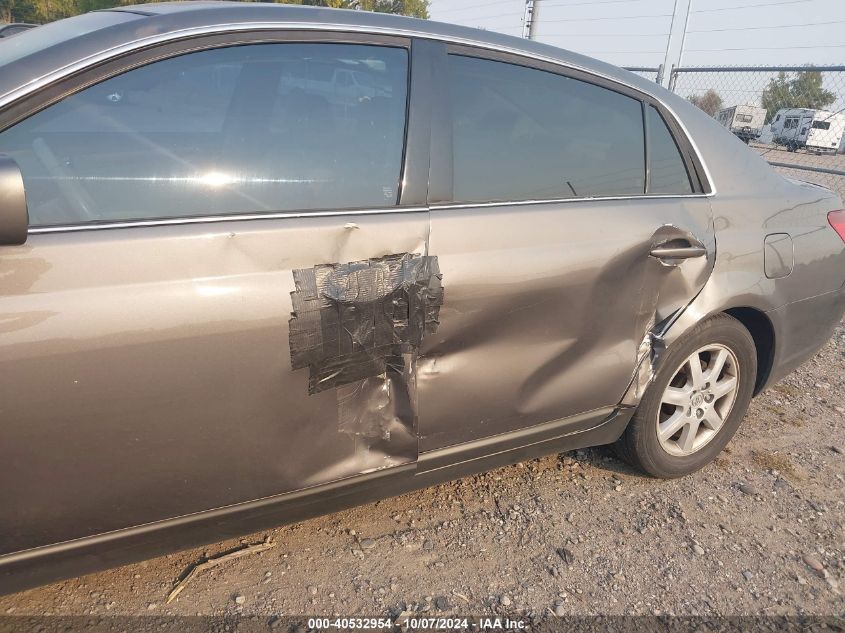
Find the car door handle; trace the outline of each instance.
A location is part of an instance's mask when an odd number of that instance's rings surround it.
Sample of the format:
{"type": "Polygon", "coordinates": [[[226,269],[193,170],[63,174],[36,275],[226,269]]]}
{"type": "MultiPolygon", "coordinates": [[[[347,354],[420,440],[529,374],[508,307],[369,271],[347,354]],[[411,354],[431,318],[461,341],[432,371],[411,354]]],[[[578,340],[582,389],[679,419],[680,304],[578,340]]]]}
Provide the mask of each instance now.
{"type": "Polygon", "coordinates": [[[650,256],[660,259],[687,259],[700,257],[706,255],[706,249],[703,245],[691,243],[688,239],[675,239],[660,244],[652,248],[650,252],[650,256]]]}

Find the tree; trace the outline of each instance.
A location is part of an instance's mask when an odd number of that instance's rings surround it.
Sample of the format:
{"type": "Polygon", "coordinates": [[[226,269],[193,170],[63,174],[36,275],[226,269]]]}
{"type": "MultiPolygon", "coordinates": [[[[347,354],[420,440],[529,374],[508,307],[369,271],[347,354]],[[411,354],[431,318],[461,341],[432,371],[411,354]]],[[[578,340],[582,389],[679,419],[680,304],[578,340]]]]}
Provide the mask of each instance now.
{"type": "MultiPolygon", "coordinates": [[[[43,23],[90,11],[131,4],[139,4],[157,0],[0,0],[0,22],[26,22],[43,23]]],[[[429,0],[269,0],[283,3],[300,4],[325,7],[355,9],[378,12],[400,14],[422,18],[428,18],[429,0]]]]}
{"type": "Polygon", "coordinates": [[[32,3],[35,8],[35,21],[41,23],[53,21],[79,14],[80,10],[77,4],[77,0],[36,0],[32,3]]]}
{"type": "Polygon", "coordinates": [[[128,2],[116,0],[76,0],[77,6],[79,13],[84,13],[97,10],[108,9],[123,4],[137,4],[142,3],[146,0],[133,0],[132,2],[128,2]]]}
{"type": "Polygon", "coordinates": [[[714,89],[710,88],[704,93],[700,95],[689,95],[687,100],[695,105],[711,116],[715,115],[718,111],[722,109],[723,103],[723,99],[714,89]]]}
{"type": "MultiPolygon", "coordinates": [[[[0,0],[0,23],[11,22],[44,23],[72,16],[90,10],[81,5],[86,0],[0,0]]],[[[117,4],[117,0],[110,0],[107,6],[113,6],[117,4]]],[[[106,8],[97,6],[91,8],[106,8]]]]}
{"type": "Polygon", "coordinates": [[[283,0],[283,2],[289,2],[293,4],[305,4],[318,7],[331,7],[337,9],[359,9],[363,11],[374,11],[378,13],[397,13],[401,15],[409,15],[416,18],[428,18],[428,6],[429,0],[283,0]]]}
{"type": "Polygon", "coordinates": [[[836,95],[823,87],[823,79],[820,71],[799,71],[791,80],[785,72],[781,72],[770,80],[768,85],[761,95],[761,104],[767,111],[766,122],[771,121],[779,110],[786,108],[797,108],[824,109],[835,101],[836,95]]]}
{"type": "Polygon", "coordinates": [[[318,6],[332,8],[338,8],[351,9],[356,8],[353,4],[357,4],[351,0],[278,0],[277,3],[290,4],[297,4],[309,6],[318,6]]]}
{"type": "Polygon", "coordinates": [[[428,9],[429,7],[429,0],[360,0],[360,9],[378,12],[397,14],[426,19],[429,17],[428,9]]]}
{"type": "Polygon", "coordinates": [[[428,18],[429,0],[282,0],[282,2],[314,6],[319,6],[335,8],[356,9],[375,12],[399,14],[421,18],[428,18]]]}
{"type": "Polygon", "coordinates": [[[38,20],[35,4],[32,0],[0,0],[0,23],[15,22],[34,22],[38,20]]]}

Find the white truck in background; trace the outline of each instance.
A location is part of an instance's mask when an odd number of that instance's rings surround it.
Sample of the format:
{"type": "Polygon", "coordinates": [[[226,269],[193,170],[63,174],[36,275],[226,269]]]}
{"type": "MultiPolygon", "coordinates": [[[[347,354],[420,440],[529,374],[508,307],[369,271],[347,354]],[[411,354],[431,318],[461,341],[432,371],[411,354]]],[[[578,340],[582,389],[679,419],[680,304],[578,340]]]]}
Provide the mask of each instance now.
{"type": "Polygon", "coordinates": [[[761,107],[750,105],[736,105],[719,111],[713,116],[719,123],[726,127],[738,137],[746,143],[759,137],[764,126],[767,110],[761,107]]]}
{"type": "Polygon", "coordinates": [[[794,151],[803,148],[810,152],[819,153],[836,153],[842,144],[845,133],[845,114],[805,108],[780,109],[771,123],[774,144],[785,146],[788,151],[794,151]]]}

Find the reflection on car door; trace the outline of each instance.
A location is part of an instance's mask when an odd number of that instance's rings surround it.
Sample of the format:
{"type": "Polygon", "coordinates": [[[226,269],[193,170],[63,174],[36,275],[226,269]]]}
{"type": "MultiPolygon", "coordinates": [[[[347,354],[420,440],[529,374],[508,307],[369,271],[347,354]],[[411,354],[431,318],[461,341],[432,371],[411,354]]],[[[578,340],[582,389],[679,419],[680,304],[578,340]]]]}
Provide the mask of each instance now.
{"type": "Polygon", "coordinates": [[[561,419],[558,435],[583,430],[605,419],[630,386],[648,329],[689,302],[703,285],[713,264],[714,240],[709,203],[704,196],[694,196],[686,165],[658,110],[629,95],[543,69],[508,63],[504,55],[482,60],[477,52],[456,48],[448,58],[453,158],[451,199],[434,200],[430,251],[437,254],[448,279],[448,299],[441,313],[442,325],[425,349],[427,360],[420,370],[420,443],[422,452],[510,433],[561,419]],[[661,261],[649,255],[654,246],[666,243],[690,246],[703,245],[707,255],[687,260],[661,261]],[[645,138],[649,139],[648,171],[643,158],[645,138]],[[644,135],[644,118],[650,133],[644,135]]]}
{"type": "Polygon", "coordinates": [[[152,63],[87,88],[0,133],[0,150],[18,160],[26,183],[34,229],[26,245],[0,249],[0,420],[0,526],[3,554],[302,489],[367,472],[416,462],[415,395],[410,377],[421,332],[437,308],[436,263],[425,256],[429,225],[424,195],[398,197],[405,128],[409,49],[402,39],[361,37],[361,43],[322,43],[312,34],[308,42],[246,45],[211,49],[152,63]],[[286,90],[281,79],[313,62],[330,77],[332,68],[362,67],[383,95],[339,111],[304,84],[286,90]],[[421,308],[400,289],[412,286],[432,294],[421,308]],[[390,323],[372,313],[396,305],[390,323]]]}

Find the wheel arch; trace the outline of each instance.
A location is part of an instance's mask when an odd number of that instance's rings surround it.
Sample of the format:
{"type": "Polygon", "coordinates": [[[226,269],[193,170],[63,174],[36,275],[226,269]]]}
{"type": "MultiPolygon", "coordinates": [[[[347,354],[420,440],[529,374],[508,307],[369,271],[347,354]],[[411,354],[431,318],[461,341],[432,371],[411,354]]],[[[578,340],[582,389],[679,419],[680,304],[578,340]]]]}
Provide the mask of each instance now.
{"type": "Polygon", "coordinates": [[[750,307],[735,307],[724,310],[724,313],[738,320],[749,332],[753,338],[757,354],[757,372],[754,389],[754,395],[758,394],[767,382],[774,363],[775,349],[775,337],[774,328],[768,316],[761,310],[750,307]]]}
{"type": "MultiPolygon", "coordinates": [[[[718,314],[725,314],[739,321],[751,334],[757,355],[757,372],[753,394],[758,395],[768,382],[775,364],[777,343],[774,325],[762,307],[742,303],[738,305],[720,306],[705,312],[687,308],[679,318],[668,325],[658,336],[664,350],[668,348],[698,324],[718,314]]],[[[654,371],[659,368],[661,355],[659,353],[654,371]]]]}

